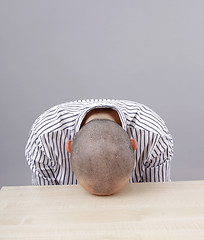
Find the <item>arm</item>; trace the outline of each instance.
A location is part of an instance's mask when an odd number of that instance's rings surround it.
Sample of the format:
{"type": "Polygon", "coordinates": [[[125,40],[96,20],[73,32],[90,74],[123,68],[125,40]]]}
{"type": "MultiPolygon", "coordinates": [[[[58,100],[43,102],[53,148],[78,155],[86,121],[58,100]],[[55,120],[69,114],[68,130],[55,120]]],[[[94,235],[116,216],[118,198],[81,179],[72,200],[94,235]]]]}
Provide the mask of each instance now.
{"type": "Polygon", "coordinates": [[[37,138],[34,133],[31,133],[26,147],[25,152],[26,159],[30,168],[32,172],[32,185],[57,185],[58,183],[55,176],[55,167],[52,163],[54,162],[46,156],[45,152],[41,148],[37,142],[37,138]]]}
{"type": "Polygon", "coordinates": [[[170,178],[170,167],[171,161],[173,154],[173,141],[171,136],[170,134],[168,135],[162,136],[158,136],[158,138],[149,154],[148,158],[144,165],[144,171],[143,180],[146,182],[164,182],[171,181],[170,178]]]}

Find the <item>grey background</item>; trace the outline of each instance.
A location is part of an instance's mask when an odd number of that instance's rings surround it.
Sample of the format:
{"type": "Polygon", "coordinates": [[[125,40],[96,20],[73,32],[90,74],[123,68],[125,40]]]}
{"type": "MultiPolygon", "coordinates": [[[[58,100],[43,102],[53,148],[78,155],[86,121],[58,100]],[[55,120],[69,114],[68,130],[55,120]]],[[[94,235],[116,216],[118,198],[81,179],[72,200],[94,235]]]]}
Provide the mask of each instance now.
{"type": "Polygon", "coordinates": [[[24,156],[24,150],[31,126],[35,119],[46,110],[55,105],[72,100],[94,98],[129,99],[146,105],[158,113],[165,121],[174,139],[175,149],[174,157],[172,161],[171,175],[172,181],[183,180],[196,180],[203,179],[204,157],[203,139],[204,133],[203,125],[204,115],[203,101],[204,53],[204,1],[193,0],[189,1],[173,0],[174,1],[156,0],[139,1],[133,0],[75,0],[71,1],[59,0],[17,0],[0,0],[0,98],[1,102],[0,115],[0,186],[11,185],[31,185],[30,171],[24,156]]]}

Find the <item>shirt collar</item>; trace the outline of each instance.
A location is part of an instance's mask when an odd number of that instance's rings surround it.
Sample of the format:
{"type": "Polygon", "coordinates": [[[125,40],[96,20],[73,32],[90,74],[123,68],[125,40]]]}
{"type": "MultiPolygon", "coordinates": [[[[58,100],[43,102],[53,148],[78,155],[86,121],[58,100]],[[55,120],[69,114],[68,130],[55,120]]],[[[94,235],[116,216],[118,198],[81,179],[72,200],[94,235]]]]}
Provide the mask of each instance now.
{"type": "Polygon", "coordinates": [[[86,114],[90,111],[97,108],[111,108],[117,111],[122,125],[122,127],[126,132],[127,130],[126,118],[124,114],[120,109],[118,105],[117,107],[117,103],[112,100],[106,101],[107,100],[103,100],[101,101],[94,102],[90,103],[87,103],[86,108],[81,111],[77,118],[75,123],[74,134],[74,138],[79,130],[82,122],[86,114]]]}

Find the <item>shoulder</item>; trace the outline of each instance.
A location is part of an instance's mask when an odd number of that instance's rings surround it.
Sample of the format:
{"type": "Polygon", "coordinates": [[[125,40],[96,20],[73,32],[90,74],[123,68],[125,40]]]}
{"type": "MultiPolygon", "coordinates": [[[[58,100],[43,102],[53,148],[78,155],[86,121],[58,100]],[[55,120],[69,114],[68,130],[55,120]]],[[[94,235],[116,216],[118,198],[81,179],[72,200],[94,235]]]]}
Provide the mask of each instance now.
{"type": "Polygon", "coordinates": [[[39,135],[50,132],[62,130],[66,128],[68,128],[72,129],[74,126],[75,121],[78,116],[83,105],[80,101],[72,101],[74,102],[61,103],[63,104],[56,105],[50,108],[43,113],[37,118],[33,124],[31,130],[36,133],[35,134],[39,135]]]}
{"type": "Polygon", "coordinates": [[[138,130],[146,131],[158,134],[159,136],[168,135],[169,133],[164,120],[153,110],[145,105],[144,104],[131,101],[128,101],[124,100],[126,101],[121,101],[123,111],[126,116],[127,121],[127,125],[132,128],[134,128],[138,130]]]}

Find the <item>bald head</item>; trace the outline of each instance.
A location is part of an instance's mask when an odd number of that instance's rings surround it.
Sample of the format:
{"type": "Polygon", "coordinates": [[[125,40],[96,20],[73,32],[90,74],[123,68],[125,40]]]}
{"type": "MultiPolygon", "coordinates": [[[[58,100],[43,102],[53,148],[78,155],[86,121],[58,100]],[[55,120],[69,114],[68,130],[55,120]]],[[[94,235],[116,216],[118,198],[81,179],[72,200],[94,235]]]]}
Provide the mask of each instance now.
{"type": "Polygon", "coordinates": [[[104,119],[100,120],[93,120],[83,126],[77,134],[72,146],[71,153],[71,162],[73,170],[79,183],[90,193],[98,195],[110,195],[120,190],[123,186],[127,184],[132,172],[134,164],[134,155],[130,139],[125,131],[116,123],[109,120],[104,119]]]}

